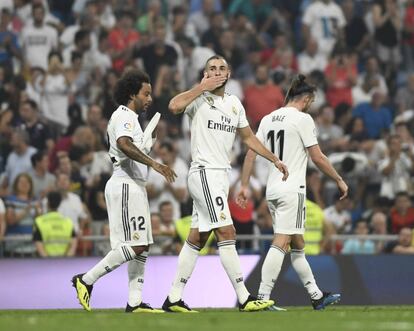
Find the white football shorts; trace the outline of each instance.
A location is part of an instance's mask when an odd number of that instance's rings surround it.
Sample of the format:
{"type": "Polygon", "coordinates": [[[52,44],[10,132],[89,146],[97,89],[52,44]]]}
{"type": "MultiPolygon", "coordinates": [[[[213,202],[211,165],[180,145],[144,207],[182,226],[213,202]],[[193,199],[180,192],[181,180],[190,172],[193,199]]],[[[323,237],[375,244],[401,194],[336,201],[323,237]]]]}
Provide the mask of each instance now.
{"type": "Polygon", "coordinates": [[[129,178],[112,176],[108,181],[105,187],[105,196],[107,207],[110,230],[110,238],[112,250],[121,246],[145,246],[153,243],[149,204],[145,187],[145,183],[142,183],[129,178]]]}
{"type": "Polygon", "coordinates": [[[271,200],[267,200],[269,210],[272,217],[274,234],[275,233],[291,235],[296,234],[304,234],[305,230],[306,213],[305,202],[306,197],[304,193],[294,192],[285,192],[281,196],[271,200]]]}
{"type": "Polygon", "coordinates": [[[227,171],[222,169],[210,169],[200,168],[200,170],[190,172],[188,179],[188,185],[189,191],[193,199],[192,228],[198,228],[200,232],[208,232],[214,229],[233,224],[228,204],[228,199],[229,183],[227,171]]]}

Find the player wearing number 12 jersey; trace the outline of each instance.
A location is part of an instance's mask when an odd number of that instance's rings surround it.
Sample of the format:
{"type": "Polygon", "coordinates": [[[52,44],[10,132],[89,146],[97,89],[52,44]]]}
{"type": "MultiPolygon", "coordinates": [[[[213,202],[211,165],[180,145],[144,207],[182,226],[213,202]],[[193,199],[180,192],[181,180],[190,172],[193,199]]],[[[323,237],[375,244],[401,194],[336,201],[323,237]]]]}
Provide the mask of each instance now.
{"type": "MultiPolygon", "coordinates": [[[[306,212],[305,208],[306,178],[306,172],[309,154],[315,165],[328,176],[337,182],[338,189],[342,192],[341,200],[347,195],[348,187],[332,166],[327,158],[321,151],[318,144],[316,128],[312,117],[306,113],[313,101],[315,88],[307,84],[304,75],[300,75],[294,79],[286,97],[286,106],[276,110],[262,119],[256,135],[260,141],[282,160],[289,170],[289,178],[284,182],[279,173],[270,167],[266,190],[266,197],[273,222],[274,236],[272,245],[265,259],[262,269],[262,277],[258,297],[268,299],[277,279],[286,253],[290,245],[292,266],[296,271],[310,296],[313,307],[318,310],[328,305],[339,301],[341,295],[321,292],[316,283],[312,272],[304,254],[304,242],[303,235],[305,230],[306,212]]],[[[246,203],[248,182],[256,154],[251,150],[247,153],[242,172],[242,186],[237,199],[242,208],[246,203]]]]}
{"type": "Polygon", "coordinates": [[[145,185],[147,177],[147,167],[151,167],[156,171],[163,175],[168,182],[173,182],[176,176],[173,170],[168,167],[157,162],[147,155],[151,147],[146,142],[147,132],[143,132],[138,121],[138,115],[149,107],[152,101],[151,92],[151,87],[148,75],[138,70],[130,70],[125,73],[117,83],[114,92],[114,99],[120,105],[113,113],[107,127],[109,150],[109,155],[113,163],[113,174],[106,184],[105,193],[110,230],[111,251],[96,265],[86,273],[74,276],[72,281],[77,293],[78,300],[85,310],[91,310],[89,302],[91,297],[93,284],[100,278],[126,262],[128,263],[129,295],[126,312],[164,312],[161,310],[157,310],[142,302],[141,296],[145,266],[149,245],[153,243],[149,208],[145,185]]]}

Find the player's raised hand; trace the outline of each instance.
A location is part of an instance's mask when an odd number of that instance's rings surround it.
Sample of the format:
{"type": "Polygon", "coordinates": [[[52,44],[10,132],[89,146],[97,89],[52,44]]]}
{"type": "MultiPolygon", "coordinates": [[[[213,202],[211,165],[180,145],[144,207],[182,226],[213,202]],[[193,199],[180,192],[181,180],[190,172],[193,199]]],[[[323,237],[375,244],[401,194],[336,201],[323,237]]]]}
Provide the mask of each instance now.
{"type": "Polygon", "coordinates": [[[249,190],[247,187],[241,186],[236,198],[236,202],[241,208],[245,209],[247,205],[248,196],[249,194],[249,190]]]}
{"type": "Polygon", "coordinates": [[[341,193],[341,198],[340,196],[339,200],[342,200],[346,198],[348,194],[348,188],[347,184],[342,180],[344,179],[340,179],[337,183],[338,188],[341,193]]]}
{"type": "Polygon", "coordinates": [[[223,75],[218,76],[214,75],[215,76],[208,77],[207,73],[204,73],[204,76],[200,83],[201,87],[202,87],[203,91],[212,91],[222,86],[226,81],[228,77],[223,75]]]}
{"type": "Polygon", "coordinates": [[[277,160],[274,163],[275,166],[283,175],[282,181],[286,181],[289,175],[288,169],[286,165],[281,162],[283,161],[277,160]]]}
{"type": "Polygon", "coordinates": [[[153,165],[153,169],[159,173],[164,176],[168,183],[170,183],[174,182],[177,176],[175,172],[169,166],[161,164],[157,162],[153,165]]]}

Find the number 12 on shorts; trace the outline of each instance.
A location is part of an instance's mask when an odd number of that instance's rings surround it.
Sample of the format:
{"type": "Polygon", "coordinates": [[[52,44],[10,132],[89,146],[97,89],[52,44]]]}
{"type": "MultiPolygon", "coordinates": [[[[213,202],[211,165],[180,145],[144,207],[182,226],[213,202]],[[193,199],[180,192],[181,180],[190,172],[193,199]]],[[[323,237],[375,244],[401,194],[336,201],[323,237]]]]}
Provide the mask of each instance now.
{"type": "Polygon", "coordinates": [[[130,223],[131,221],[133,227],[133,231],[141,230],[145,230],[145,220],[143,216],[138,216],[140,217],[133,217],[130,219],[130,223]]]}

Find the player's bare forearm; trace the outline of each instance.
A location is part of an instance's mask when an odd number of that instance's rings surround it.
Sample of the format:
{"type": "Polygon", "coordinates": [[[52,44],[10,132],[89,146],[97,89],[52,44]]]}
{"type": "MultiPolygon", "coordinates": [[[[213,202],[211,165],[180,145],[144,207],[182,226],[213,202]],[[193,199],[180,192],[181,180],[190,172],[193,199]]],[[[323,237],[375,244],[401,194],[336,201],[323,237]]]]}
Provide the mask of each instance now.
{"type": "Polygon", "coordinates": [[[178,114],[184,111],[187,106],[199,96],[203,93],[203,89],[200,83],[191,89],[181,93],[177,95],[173,98],[170,100],[168,108],[169,108],[170,112],[175,113],[173,114],[178,114]]]}
{"type": "Polygon", "coordinates": [[[279,159],[265,147],[253,133],[249,127],[247,130],[251,132],[244,131],[245,128],[244,128],[240,130],[240,131],[243,141],[249,148],[258,154],[262,156],[271,162],[274,163],[279,159]],[[246,132],[246,135],[242,134],[243,131],[246,132]]]}
{"type": "Polygon", "coordinates": [[[154,160],[139,149],[134,145],[130,137],[121,137],[117,139],[117,144],[123,153],[133,160],[143,164],[151,167],[155,164],[155,160],[154,160]]]}
{"type": "Polygon", "coordinates": [[[342,180],[342,178],[337,172],[332,165],[329,160],[325,155],[321,153],[322,154],[315,158],[312,158],[312,160],[318,168],[319,169],[326,175],[332,179],[337,182],[342,180]]]}
{"type": "Polygon", "coordinates": [[[243,187],[247,187],[249,182],[250,177],[253,169],[255,159],[256,159],[257,154],[252,150],[248,150],[244,162],[241,175],[241,184],[243,187]]]}

